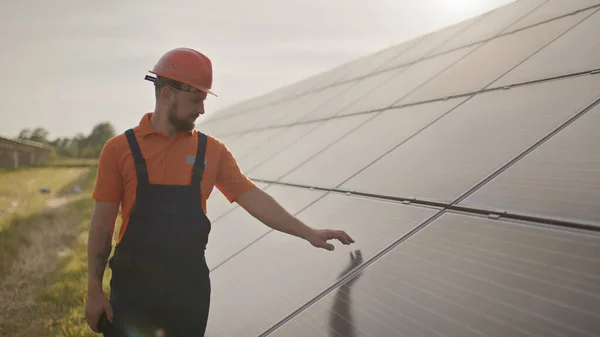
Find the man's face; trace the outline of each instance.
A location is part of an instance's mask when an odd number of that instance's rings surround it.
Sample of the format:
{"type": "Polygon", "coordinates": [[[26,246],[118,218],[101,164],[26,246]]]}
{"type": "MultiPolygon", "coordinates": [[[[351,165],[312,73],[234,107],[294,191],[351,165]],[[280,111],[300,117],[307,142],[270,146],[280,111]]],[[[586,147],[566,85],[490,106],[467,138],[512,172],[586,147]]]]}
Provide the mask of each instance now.
{"type": "Polygon", "coordinates": [[[170,101],[170,105],[168,109],[168,115],[169,121],[177,131],[182,132],[194,130],[196,119],[205,112],[204,107],[204,102],[207,96],[207,94],[203,92],[189,92],[172,89],[173,95],[170,101]]]}

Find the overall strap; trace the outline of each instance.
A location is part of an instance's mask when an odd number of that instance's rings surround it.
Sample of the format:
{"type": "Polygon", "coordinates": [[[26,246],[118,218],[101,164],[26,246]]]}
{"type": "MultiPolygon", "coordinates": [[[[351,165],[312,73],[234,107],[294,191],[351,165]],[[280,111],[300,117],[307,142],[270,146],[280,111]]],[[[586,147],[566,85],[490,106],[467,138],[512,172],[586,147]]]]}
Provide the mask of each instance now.
{"type": "Polygon", "coordinates": [[[194,164],[192,171],[192,186],[199,186],[200,182],[201,182],[205,167],[204,162],[205,164],[205,156],[207,144],[207,136],[199,131],[198,134],[198,143],[197,152],[194,164]]]}
{"type": "Polygon", "coordinates": [[[138,179],[138,183],[142,183],[149,184],[149,180],[146,163],[134,133],[133,129],[128,129],[125,133],[132,153],[135,165],[137,177],[138,179]]]}

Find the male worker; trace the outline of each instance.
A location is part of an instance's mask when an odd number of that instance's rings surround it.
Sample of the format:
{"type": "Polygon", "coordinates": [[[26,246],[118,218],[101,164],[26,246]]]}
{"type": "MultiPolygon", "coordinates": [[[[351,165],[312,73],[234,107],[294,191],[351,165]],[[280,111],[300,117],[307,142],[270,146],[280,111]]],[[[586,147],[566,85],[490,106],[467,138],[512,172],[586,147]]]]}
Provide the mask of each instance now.
{"type": "Polygon", "coordinates": [[[236,202],[255,218],[273,229],[299,237],[316,247],[333,250],[333,245],[327,240],[336,239],[346,245],[354,242],[344,231],[317,229],[311,228],[287,212],[268,194],[256,186],[244,175],[227,147],[218,140],[195,130],[195,119],[204,113],[204,102],[208,94],[212,94],[212,64],[206,56],[192,49],[180,48],[164,53],[151,72],[157,77],[146,77],[154,82],[156,99],[154,111],[143,116],[139,125],[107,141],[100,155],[96,183],[93,197],[96,201],[90,227],[88,243],[88,292],[85,313],[90,328],[107,336],[153,335],[160,331],[168,336],[204,336],[209,309],[211,288],[208,268],[203,256],[212,224],[205,214],[207,199],[215,186],[232,202],[236,202]],[[110,302],[102,291],[102,279],[111,250],[111,239],[119,205],[122,211],[122,223],[115,252],[109,264],[112,270],[110,302]]]}

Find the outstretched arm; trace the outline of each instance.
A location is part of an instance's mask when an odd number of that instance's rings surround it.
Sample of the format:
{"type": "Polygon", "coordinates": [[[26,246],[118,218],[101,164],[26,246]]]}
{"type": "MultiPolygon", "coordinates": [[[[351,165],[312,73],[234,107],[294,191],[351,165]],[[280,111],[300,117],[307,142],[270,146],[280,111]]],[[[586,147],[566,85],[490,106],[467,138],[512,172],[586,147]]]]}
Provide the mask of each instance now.
{"type": "Polygon", "coordinates": [[[346,245],[354,243],[354,241],[348,234],[341,230],[321,229],[315,229],[308,226],[287,211],[270,195],[258,187],[255,187],[237,198],[236,202],[250,214],[267,226],[271,228],[306,240],[314,246],[319,248],[323,248],[329,250],[334,250],[334,246],[326,241],[335,239],[346,245]]]}

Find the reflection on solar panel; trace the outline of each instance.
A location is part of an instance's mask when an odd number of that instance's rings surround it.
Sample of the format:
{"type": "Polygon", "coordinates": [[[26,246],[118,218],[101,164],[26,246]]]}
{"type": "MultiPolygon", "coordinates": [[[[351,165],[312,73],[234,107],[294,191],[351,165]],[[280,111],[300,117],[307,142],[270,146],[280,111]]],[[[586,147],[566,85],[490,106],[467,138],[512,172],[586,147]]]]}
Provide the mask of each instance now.
{"type": "Polygon", "coordinates": [[[600,249],[600,237],[570,231],[545,228],[540,226],[452,213],[446,213],[330,293],[275,332],[272,336],[322,336],[324,331],[326,336],[481,336],[588,336],[600,333],[600,261],[597,255],[600,249]]]}
{"type": "Polygon", "coordinates": [[[352,247],[337,246],[334,252],[317,250],[296,238],[272,231],[218,195],[211,201],[213,230],[207,253],[213,282],[212,305],[207,336],[600,336],[600,111],[600,0],[519,0],[497,10],[367,56],[260,97],[239,104],[202,123],[200,129],[226,141],[247,174],[308,225],[344,229],[357,240],[352,247]]]}

